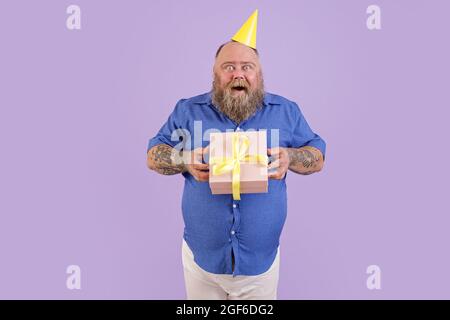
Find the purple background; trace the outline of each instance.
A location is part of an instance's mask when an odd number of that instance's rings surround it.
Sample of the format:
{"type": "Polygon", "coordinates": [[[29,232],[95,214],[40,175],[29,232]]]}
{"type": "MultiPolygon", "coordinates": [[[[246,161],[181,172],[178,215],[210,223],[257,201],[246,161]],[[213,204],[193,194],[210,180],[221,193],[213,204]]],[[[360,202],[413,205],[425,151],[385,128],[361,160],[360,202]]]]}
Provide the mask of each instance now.
{"type": "Polygon", "coordinates": [[[341,1],[107,1],[30,1],[0,1],[0,140],[1,152],[0,181],[0,298],[91,298],[185,299],[181,257],[182,218],[181,211],[182,176],[161,176],[146,169],[146,144],[168,117],[177,101],[210,90],[213,55],[218,45],[229,39],[256,7],[259,11],[258,47],[260,51],[267,90],[297,101],[313,129],[327,141],[327,160],[323,172],[310,176],[288,175],[288,217],[281,240],[280,299],[342,299],[450,298],[449,216],[448,191],[450,153],[445,142],[449,134],[449,1],[367,1],[363,0],[341,1]],[[66,7],[77,3],[82,9],[82,31],[71,31],[66,28],[66,7]],[[372,3],[381,6],[382,30],[370,32],[366,26],[366,7],[372,3]],[[82,290],[66,289],[66,266],[73,264],[80,265],[82,290]],[[373,263],[381,267],[381,290],[366,289],[366,268],[373,263]]]}

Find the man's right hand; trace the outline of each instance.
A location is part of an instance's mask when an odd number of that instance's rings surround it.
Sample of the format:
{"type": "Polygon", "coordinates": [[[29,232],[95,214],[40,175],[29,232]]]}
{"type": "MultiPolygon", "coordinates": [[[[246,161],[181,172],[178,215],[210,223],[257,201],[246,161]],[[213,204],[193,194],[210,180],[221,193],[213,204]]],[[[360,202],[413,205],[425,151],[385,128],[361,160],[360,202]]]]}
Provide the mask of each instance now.
{"type": "Polygon", "coordinates": [[[203,162],[204,157],[209,151],[209,147],[203,148],[199,147],[191,151],[183,151],[183,160],[185,168],[197,181],[204,182],[209,182],[209,164],[203,162]]]}

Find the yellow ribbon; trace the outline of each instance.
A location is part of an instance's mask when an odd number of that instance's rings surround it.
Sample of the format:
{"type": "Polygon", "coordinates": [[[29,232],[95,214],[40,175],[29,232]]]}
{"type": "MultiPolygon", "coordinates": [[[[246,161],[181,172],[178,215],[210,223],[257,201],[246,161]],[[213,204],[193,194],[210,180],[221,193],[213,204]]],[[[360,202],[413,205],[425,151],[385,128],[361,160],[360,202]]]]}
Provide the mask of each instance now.
{"type": "Polygon", "coordinates": [[[212,157],[210,160],[210,165],[212,165],[212,175],[219,175],[232,170],[232,192],[234,200],[240,200],[240,163],[244,161],[254,163],[265,165],[267,166],[268,160],[266,155],[259,154],[253,155],[246,154],[249,148],[250,142],[247,136],[234,132],[232,138],[232,157],[212,157]]]}

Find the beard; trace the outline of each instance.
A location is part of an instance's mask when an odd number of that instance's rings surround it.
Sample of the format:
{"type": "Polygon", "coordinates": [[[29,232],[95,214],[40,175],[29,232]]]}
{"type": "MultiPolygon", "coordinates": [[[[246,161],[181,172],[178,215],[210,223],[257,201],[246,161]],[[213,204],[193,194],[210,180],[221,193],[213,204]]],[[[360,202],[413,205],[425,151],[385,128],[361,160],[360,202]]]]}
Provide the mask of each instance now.
{"type": "Polygon", "coordinates": [[[212,101],[214,105],[218,107],[220,111],[233,121],[238,124],[247,119],[262,107],[264,96],[264,87],[262,74],[260,73],[258,77],[258,84],[256,89],[251,89],[249,83],[243,79],[236,79],[228,83],[223,89],[219,84],[220,80],[216,74],[214,76],[212,95],[212,101]],[[233,96],[233,91],[240,91],[237,95],[233,96]]]}

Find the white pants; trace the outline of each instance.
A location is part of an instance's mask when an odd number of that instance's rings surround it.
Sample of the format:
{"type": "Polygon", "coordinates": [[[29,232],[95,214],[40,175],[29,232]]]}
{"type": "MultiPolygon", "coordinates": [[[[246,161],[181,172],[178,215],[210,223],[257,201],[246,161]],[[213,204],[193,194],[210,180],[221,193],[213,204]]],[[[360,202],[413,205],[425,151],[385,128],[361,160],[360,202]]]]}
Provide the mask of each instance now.
{"type": "Polygon", "coordinates": [[[188,300],[276,300],[279,275],[279,263],[280,257],[279,246],[275,260],[269,269],[265,272],[259,275],[253,276],[247,276],[239,275],[235,277],[228,274],[218,274],[210,273],[204,270],[195,262],[193,253],[183,238],[182,251],[182,258],[186,291],[188,300]]]}

